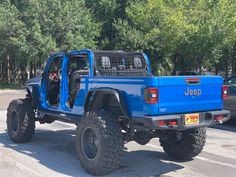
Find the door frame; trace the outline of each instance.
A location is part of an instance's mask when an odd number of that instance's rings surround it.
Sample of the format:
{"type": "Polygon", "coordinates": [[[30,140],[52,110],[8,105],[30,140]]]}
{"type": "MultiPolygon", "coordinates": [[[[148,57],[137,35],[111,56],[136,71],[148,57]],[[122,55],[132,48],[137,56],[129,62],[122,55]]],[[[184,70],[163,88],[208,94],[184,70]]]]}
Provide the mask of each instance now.
{"type": "MultiPolygon", "coordinates": [[[[51,64],[54,59],[59,57],[63,57],[63,59],[62,60],[64,60],[65,53],[61,52],[57,53],[54,53],[50,54],[49,59],[48,57],[48,61],[45,67],[42,75],[41,86],[41,105],[43,109],[48,109],[57,110],[60,106],[60,102],[59,100],[59,105],[58,107],[54,107],[49,105],[47,99],[48,92],[47,83],[48,74],[51,64]]],[[[60,94],[61,92],[61,82],[60,84],[60,94]]],[[[63,65],[63,61],[62,61],[62,65],[63,65]]]]}

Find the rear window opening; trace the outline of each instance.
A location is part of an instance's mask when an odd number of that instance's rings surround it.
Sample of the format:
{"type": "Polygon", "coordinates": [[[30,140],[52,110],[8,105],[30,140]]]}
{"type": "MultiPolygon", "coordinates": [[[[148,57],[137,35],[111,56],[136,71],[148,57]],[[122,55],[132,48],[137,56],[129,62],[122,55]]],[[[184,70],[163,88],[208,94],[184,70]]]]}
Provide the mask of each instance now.
{"type": "Polygon", "coordinates": [[[88,55],[86,54],[81,54],[77,55],[74,55],[70,56],[69,60],[68,69],[68,75],[70,75],[75,72],[77,72],[81,75],[89,75],[89,62],[88,55]]]}

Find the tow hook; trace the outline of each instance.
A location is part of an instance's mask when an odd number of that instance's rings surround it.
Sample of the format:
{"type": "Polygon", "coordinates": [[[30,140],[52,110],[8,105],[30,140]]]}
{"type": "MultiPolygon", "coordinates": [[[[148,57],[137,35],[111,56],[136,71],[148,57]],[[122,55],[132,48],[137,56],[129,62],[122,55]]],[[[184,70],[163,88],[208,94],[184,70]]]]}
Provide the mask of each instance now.
{"type": "Polygon", "coordinates": [[[224,115],[216,115],[214,118],[214,122],[217,123],[222,124],[223,123],[224,115]]]}

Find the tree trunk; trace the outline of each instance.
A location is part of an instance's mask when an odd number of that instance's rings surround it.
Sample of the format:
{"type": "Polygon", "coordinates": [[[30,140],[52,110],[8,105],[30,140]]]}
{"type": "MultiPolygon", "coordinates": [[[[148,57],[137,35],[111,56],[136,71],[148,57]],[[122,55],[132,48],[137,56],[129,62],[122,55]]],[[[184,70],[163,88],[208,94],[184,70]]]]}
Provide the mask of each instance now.
{"type": "Polygon", "coordinates": [[[199,58],[199,72],[201,76],[203,73],[202,67],[204,66],[202,64],[203,58],[199,58]]]}
{"type": "Polygon", "coordinates": [[[2,62],[2,83],[5,84],[6,84],[7,80],[7,67],[3,67],[6,66],[6,58],[4,58],[4,60],[2,62]]]}
{"type": "Polygon", "coordinates": [[[0,68],[0,83],[2,83],[2,63],[1,61],[0,68]]]}
{"type": "Polygon", "coordinates": [[[8,53],[7,55],[7,83],[9,86],[10,82],[10,57],[8,53]]]}
{"type": "Polygon", "coordinates": [[[236,71],[236,42],[234,46],[233,45],[232,58],[232,75],[235,75],[236,71]]]}
{"type": "Polygon", "coordinates": [[[225,65],[225,78],[229,77],[228,76],[229,66],[228,67],[229,63],[229,54],[228,50],[225,50],[226,54],[225,58],[226,56],[225,65]]]}
{"type": "Polygon", "coordinates": [[[33,62],[31,60],[30,65],[30,78],[34,77],[33,76],[33,62]]]}
{"type": "Polygon", "coordinates": [[[216,64],[215,69],[215,75],[218,75],[219,73],[219,64],[216,64]]]}

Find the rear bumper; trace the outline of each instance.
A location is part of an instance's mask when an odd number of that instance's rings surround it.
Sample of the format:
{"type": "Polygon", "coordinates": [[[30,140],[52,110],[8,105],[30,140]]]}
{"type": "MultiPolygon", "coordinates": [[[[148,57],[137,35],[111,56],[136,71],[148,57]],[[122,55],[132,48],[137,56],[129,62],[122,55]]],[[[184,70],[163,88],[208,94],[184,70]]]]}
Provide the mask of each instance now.
{"type": "Polygon", "coordinates": [[[147,116],[143,118],[133,118],[132,120],[132,124],[135,128],[140,129],[148,129],[167,130],[172,130],[170,129],[177,130],[183,130],[192,128],[205,127],[210,126],[216,124],[220,124],[229,120],[231,116],[230,111],[226,110],[222,110],[218,111],[199,112],[199,124],[185,125],[184,116],[184,114],[167,115],[157,116],[147,116]],[[160,125],[160,121],[176,121],[176,125],[160,125]],[[222,120],[217,120],[215,116],[222,116],[222,120]]]}

